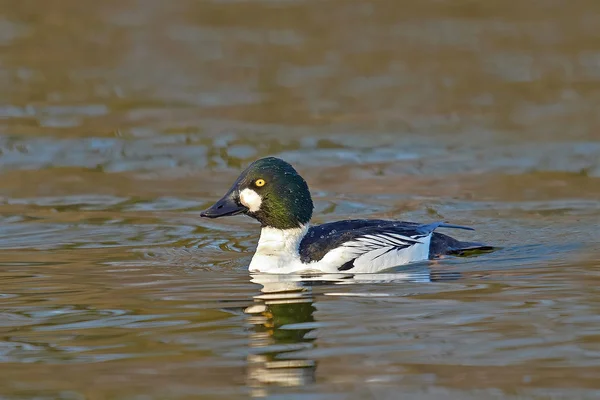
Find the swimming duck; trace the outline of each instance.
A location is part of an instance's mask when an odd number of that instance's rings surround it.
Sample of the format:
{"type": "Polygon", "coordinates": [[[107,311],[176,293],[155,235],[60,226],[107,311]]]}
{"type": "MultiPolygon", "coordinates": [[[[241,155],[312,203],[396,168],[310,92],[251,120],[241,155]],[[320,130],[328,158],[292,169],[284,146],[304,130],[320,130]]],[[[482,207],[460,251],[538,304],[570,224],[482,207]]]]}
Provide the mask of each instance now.
{"type": "Polygon", "coordinates": [[[466,251],[490,248],[481,244],[460,241],[434,231],[438,228],[473,229],[439,222],[424,224],[392,220],[368,219],[353,219],[310,226],[313,210],[313,203],[307,183],[288,162],[274,157],[266,157],[253,162],[238,178],[226,194],[212,206],[201,213],[201,217],[214,218],[245,214],[257,220],[262,227],[258,246],[249,266],[249,272],[286,274],[298,272],[353,273],[372,273],[414,262],[422,261],[448,254],[459,254],[466,251]]]}

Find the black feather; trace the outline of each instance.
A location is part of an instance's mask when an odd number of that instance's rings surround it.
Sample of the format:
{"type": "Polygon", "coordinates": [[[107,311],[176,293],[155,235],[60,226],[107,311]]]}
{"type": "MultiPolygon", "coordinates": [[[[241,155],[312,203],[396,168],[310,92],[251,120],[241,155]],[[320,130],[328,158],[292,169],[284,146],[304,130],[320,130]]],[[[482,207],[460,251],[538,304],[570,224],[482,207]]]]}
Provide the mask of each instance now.
{"type": "Polygon", "coordinates": [[[354,268],[354,263],[355,259],[353,259],[343,264],[342,266],[338,267],[338,271],[346,271],[351,269],[354,268]]]}

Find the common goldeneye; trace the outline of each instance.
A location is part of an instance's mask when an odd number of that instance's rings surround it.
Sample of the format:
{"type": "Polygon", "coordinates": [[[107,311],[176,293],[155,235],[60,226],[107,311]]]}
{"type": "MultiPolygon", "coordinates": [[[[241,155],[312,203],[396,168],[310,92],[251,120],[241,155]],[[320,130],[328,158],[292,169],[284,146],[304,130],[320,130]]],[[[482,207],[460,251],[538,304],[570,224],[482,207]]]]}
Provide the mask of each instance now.
{"type": "Polygon", "coordinates": [[[474,230],[470,228],[438,222],[427,224],[389,220],[376,220],[354,219],[309,226],[313,211],[313,203],[307,183],[289,163],[274,157],[266,157],[253,162],[238,178],[227,193],[215,204],[201,213],[202,217],[214,218],[243,214],[250,216],[261,223],[262,229],[257,248],[249,266],[249,271],[280,274],[315,271],[330,273],[348,272],[353,273],[371,273],[414,262],[426,260],[448,254],[458,254],[470,250],[488,250],[492,248],[478,243],[463,242],[433,231],[439,228],[452,228],[474,230]]]}

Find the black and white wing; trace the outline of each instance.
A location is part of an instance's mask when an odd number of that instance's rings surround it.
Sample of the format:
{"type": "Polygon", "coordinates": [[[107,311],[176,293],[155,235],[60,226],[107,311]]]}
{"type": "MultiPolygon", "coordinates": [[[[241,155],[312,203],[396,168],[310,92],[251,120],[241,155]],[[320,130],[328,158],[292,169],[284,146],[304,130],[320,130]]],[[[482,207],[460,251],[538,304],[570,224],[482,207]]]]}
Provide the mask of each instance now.
{"type": "Polygon", "coordinates": [[[380,270],[415,261],[423,260],[428,258],[430,234],[426,235],[415,234],[410,236],[403,235],[391,232],[383,232],[365,234],[345,243],[324,257],[336,255],[342,259],[351,258],[339,267],[337,271],[360,270],[380,270]]]}
{"type": "Polygon", "coordinates": [[[373,272],[416,261],[428,260],[431,238],[434,230],[439,227],[449,227],[464,228],[439,222],[426,225],[396,221],[374,220],[350,220],[326,224],[310,228],[300,246],[300,254],[303,262],[319,262],[323,267],[330,266],[335,266],[338,271],[363,272],[373,272]]]}

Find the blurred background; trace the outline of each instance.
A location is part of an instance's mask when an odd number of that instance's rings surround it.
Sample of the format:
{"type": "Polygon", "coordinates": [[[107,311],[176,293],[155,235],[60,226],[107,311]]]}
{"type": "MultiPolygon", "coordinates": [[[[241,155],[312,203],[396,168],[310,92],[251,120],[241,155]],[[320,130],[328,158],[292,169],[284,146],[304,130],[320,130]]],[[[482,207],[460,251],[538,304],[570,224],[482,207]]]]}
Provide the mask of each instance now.
{"type": "Polygon", "coordinates": [[[398,392],[413,398],[594,398],[600,394],[600,348],[598,279],[600,197],[600,3],[593,0],[474,1],[470,0],[253,0],[102,0],[0,0],[0,385],[2,398],[199,398],[291,395],[342,398],[397,398],[398,392]],[[198,212],[219,198],[249,162],[270,154],[289,160],[310,184],[316,203],[316,223],[356,216],[424,221],[444,220],[477,228],[460,236],[504,247],[501,251],[475,258],[446,261],[417,273],[419,279],[373,278],[375,282],[341,286],[333,283],[304,287],[293,302],[275,300],[264,282],[251,282],[246,269],[258,236],[258,225],[246,217],[201,221],[198,212]]]}

